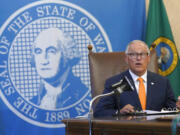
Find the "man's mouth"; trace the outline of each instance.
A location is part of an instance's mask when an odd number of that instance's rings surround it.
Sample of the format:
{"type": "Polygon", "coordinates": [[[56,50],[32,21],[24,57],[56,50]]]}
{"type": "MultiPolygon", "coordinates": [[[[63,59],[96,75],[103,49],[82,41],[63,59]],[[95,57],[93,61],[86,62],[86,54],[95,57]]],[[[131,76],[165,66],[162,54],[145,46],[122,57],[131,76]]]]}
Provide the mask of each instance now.
{"type": "Polygon", "coordinates": [[[50,70],[52,68],[41,68],[41,70],[50,70]]]}
{"type": "Polygon", "coordinates": [[[135,63],[136,66],[141,66],[143,64],[139,63],[135,63]]]}

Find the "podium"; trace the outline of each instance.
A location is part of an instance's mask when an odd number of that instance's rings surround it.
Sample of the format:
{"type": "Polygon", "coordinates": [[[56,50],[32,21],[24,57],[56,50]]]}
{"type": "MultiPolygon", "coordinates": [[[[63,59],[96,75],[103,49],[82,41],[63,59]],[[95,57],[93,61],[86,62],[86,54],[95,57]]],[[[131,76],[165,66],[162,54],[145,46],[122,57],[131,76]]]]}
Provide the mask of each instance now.
{"type": "MultiPolygon", "coordinates": [[[[178,116],[176,115],[172,115],[168,116],[164,115],[161,115],[157,116],[151,116],[151,118],[148,116],[129,116],[117,117],[92,119],[91,121],[92,123],[92,134],[95,135],[171,135],[172,133],[172,119],[178,116]]],[[[61,121],[66,125],[66,135],[89,135],[89,120],[86,118],[75,118],[73,119],[66,119],[61,121]]],[[[180,127],[177,127],[177,135],[180,135],[180,127]]]]}

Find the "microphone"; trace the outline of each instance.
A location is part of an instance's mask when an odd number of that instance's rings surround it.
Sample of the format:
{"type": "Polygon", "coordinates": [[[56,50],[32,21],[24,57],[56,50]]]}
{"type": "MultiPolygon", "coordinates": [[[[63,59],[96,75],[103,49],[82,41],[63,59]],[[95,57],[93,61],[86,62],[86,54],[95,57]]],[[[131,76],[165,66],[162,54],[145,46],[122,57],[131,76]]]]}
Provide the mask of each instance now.
{"type": "Polygon", "coordinates": [[[110,89],[114,90],[115,94],[120,95],[122,92],[126,91],[130,91],[134,90],[134,88],[131,83],[127,76],[123,76],[125,77],[123,78],[118,82],[110,86],[110,89]]]}
{"type": "Polygon", "coordinates": [[[109,87],[112,91],[112,92],[107,93],[95,96],[90,102],[90,105],[89,114],[92,119],[93,115],[93,110],[92,106],[95,100],[102,97],[109,96],[115,94],[115,95],[119,95],[125,91],[133,91],[134,89],[134,88],[131,83],[127,76],[124,76],[120,81],[114,84],[109,87]]]}

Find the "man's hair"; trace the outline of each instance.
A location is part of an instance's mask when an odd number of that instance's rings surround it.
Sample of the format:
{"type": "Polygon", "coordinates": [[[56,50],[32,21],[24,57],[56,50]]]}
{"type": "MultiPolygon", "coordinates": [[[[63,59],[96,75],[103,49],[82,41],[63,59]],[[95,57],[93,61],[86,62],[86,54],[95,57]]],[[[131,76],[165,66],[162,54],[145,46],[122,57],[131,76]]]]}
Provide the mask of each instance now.
{"type": "MultiPolygon", "coordinates": [[[[39,38],[39,37],[43,39],[43,34],[54,34],[52,35],[57,37],[55,37],[57,40],[58,48],[61,53],[62,53],[62,57],[64,58],[64,61],[67,65],[67,62],[73,61],[71,63],[72,66],[76,64],[78,64],[76,63],[80,60],[81,54],[80,56],[79,50],[76,43],[69,33],[65,32],[62,30],[58,28],[49,28],[47,29],[46,29],[40,32],[40,33],[35,40],[34,44],[32,49],[33,49],[36,43],[37,38],[39,38]]],[[[34,56],[32,56],[33,61],[34,60],[34,56]]]]}
{"type": "Polygon", "coordinates": [[[57,43],[58,41],[58,46],[60,50],[65,58],[65,59],[70,60],[74,59],[75,58],[80,58],[80,56],[81,56],[78,48],[76,43],[72,37],[71,38],[70,34],[59,29],[55,28],[50,28],[53,29],[58,33],[56,34],[59,34],[58,40],[57,43]]]}
{"type": "Polygon", "coordinates": [[[129,43],[126,48],[125,53],[126,54],[128,54],[130,45],[135,43],[140,42],[144,44],[147,49],[148,55],[150,55],[150,51],[147,45],[144,41],[138,40],[134,40],[130,42],[129,43]]]}

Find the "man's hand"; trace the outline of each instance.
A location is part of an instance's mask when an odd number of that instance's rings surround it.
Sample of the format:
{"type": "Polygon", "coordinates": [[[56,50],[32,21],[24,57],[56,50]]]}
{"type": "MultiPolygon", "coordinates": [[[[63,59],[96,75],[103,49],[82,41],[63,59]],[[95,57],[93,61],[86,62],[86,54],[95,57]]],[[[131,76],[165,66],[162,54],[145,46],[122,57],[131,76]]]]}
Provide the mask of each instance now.
{"type": "MultiPolygon", "coordinates": [[[[124,114],[129,113],[133,113],[135,111],[133,106],[129,104],[125,105],[120,111],[120,113],[124,114]]],[[[179,104],[180,106],[180,103],[179,104]]]]}
{"type": "Polygon", "coordinates": [[[180,96],[178,96],[178,102],[177,100],[176,105],[177,109],[179,109],[180,111],[180,96]]]}

